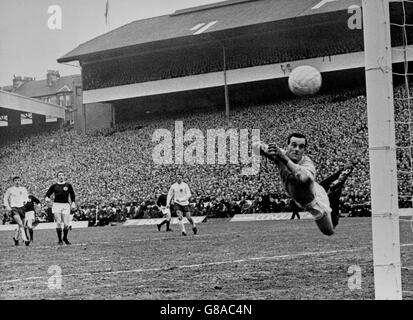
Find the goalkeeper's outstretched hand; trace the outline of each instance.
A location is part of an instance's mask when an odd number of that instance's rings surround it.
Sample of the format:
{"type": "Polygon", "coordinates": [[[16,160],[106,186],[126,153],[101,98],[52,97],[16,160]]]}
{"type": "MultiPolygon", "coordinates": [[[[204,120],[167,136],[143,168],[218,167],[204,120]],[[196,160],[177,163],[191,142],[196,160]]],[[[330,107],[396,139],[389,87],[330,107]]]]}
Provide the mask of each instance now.
{"type": "Polygon", "coordinates": [[[262,142],[258,142],[253,144],[252,147],[253,152],[258,155],[264,156],[270,159],[271,160],[276,161],[276,157],[270,152],[269,147],[268,145],[262,142]]]}
{"type": "Polygon", "coordinates": [[[270,143],[268,147],[268,151],[269,153],[277,158],[283,157],[284,155],[281,150],[275,143],[270,143]]]}

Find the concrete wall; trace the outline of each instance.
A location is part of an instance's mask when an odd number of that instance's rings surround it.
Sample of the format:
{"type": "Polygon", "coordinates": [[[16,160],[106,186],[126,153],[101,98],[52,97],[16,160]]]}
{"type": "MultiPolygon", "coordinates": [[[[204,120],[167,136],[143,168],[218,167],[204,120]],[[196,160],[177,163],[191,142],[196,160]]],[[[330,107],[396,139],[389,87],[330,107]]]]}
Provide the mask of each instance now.
{"type": "Polygon", "coordinates": [[[32,135],[36,135],[56,130],[63,124],[61,120],[57,122],[38,124],[33,124],[18,126],[12,126],[0,127],[0,146],[4,146],[24,138],[32,135]]]}
{"type": "Polygon", "coordinates": [[[73,94],[74,99],[73,103],[74,119],[74,125],[76,132],[80,134],[85,132],[86,128],[85,115],[85,107],[83,104],[83,98],[82,87],[81,83],[79,84],[74,84],[73,91],[74,89],[74,96],[73,94]]]}
{"type": "Polygon", "coordinates": [[[85,130],[91,130],[108,128],[112,128],[115,124],[115,120],[114,109],[111,103],[92,103],[90,104],[85,104],[83,108],[84,108],[85,118],[85,130]]]}
{"type": "Polygon", "coordinates": [[[46,123],[46,116],[42,115],[34,114],[32,114],[33,125],[41,125],[46,123]]]}
{"type": "Polygon", "coordinates": [[[13,127],[20,126],[21,124],[21,112],[7,109],[8,110],[4,113],[8,116],[8,125],[9,127],[13,127]]]}

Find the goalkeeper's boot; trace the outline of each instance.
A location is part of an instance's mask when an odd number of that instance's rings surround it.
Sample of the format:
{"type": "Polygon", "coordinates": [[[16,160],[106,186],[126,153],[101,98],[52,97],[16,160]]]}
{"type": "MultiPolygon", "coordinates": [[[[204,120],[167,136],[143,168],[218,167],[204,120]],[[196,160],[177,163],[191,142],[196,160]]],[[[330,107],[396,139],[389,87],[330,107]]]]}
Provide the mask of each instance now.
{"type": "Polygon", "coordinates": [[[338,225],[340,216],[339,211],[336,212],[334,211],[331,212],[331,218],[334,229],[338,225]]]}
{"type": "Polygon", "coordinates": [[[19,245],[19,240],[14,237],[13,236],[13,240],[16,247],[17,246],[19,245]]]}

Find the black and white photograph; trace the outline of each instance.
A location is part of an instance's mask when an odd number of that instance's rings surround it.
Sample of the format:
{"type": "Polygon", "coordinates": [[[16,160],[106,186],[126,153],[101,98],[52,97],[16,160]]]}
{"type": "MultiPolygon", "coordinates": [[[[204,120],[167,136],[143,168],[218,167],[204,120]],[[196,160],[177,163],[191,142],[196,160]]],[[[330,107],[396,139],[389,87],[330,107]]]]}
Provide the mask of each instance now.
{"type": "Polygon", "coordinates": [[[257,302],[301,300],[413,300],[413,0],[1,0],[0,17],[0,300],[107,300],[149,301],[152,314],[161,317],[257,317],[262,310],[257,302]]]}

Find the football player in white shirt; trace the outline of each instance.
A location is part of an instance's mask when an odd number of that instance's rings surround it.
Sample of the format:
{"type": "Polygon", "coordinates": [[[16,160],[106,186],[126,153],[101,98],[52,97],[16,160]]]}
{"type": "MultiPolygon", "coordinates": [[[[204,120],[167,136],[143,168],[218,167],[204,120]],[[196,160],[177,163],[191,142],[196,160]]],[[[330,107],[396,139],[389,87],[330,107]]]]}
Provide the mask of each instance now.
{"type": "Polygon", "coordinates": [[[25,232],[24,225],[23,221],[25,220],[25,204],[29,201],[27,189],[21,185],[21,178],[17,176],[13,178],[13,186],[7,189],[4,198],[4,204],[7,210],[12,216],[17,225],[18,225],[13,238],[15,245],[19,245],[19,236],[21,235],[22,239],[27,247],[30,243],[27,237],[25,232]]]}
{"type": "Polygon", "coordinates": [[[318,227],[323,234],[330,236],[334,233],[334,227],[332,223],[330,202],[327,193],[321,185],[316,182],[316,171],[314,163],[308,156],[304,154],[307,147],[307,140],[305,136],[299,133],[294,133],[289,136],[287,150],[280,149],[275,143],[268,146],[262,143],[253,145],[254,152],[258,152],[271,160],[277,164],[280,172],[280,177],[286,191],[292,198],[299,208],[309,212],[314,218],[318,227]]]}
{"type": "Polygon", "coordinates": [[[166,205],[167,203],[167,209],[169,209],[171,201],[173,201],[174,207],[177,214],[179,223],[181,230],[183,236],[186,236],[186,232],[183,220],[183,213],[185,213],[187,219],[192,225],[193,233],[197,235],[197,228],[194,221],[191,216],[190,211],[189,200],[191,196],[190,188],[186,183],[182,181],[182,175],[178,173],[177,178],[177,182],[172,185],[168,193],[167,200],[166,205]]]}

